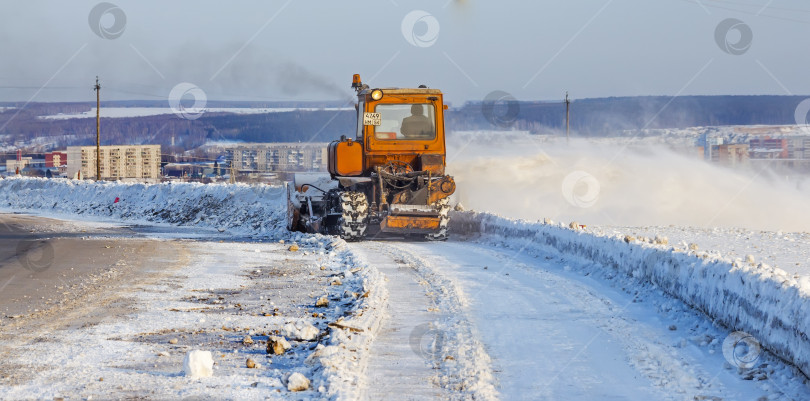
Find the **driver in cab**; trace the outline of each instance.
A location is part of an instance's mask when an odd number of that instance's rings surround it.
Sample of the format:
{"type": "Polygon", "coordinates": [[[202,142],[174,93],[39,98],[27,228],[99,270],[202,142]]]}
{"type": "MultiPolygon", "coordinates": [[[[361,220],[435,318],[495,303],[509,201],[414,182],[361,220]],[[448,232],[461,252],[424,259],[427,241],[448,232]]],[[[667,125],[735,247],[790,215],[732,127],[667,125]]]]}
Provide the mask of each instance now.
{"type": "Polygon", "coordinates": [[[428,117],[424,116],[423,106],[419,104],[414,104],[411,108],[411,116],[404,118],[400,129],[402,134],[407,139],[430,139],[434,137],[433,127],[433,123],[428,117]]]}

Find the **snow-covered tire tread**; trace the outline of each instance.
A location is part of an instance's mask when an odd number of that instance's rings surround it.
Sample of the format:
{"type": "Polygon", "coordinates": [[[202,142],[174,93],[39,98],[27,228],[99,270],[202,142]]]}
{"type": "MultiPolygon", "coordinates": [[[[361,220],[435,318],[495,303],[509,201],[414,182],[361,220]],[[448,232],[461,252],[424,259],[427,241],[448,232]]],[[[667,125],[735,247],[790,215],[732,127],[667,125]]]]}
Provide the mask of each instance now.
{"type": "Polygon", "coordinates": [[[367,229],[369,208],[367,198],[365,194],[360,192],[344,192],[340,194],[341,210],[342,214],[339,221],[339,229],[340,237],[346,240],[351,241],[358,240],[364,237],[367,229]]]}
{"type": "Polygon", "coordinates": [[[445,198],[435,203],[434,206],[438,207],[439,211],[439,228],[436,232],[427,234],[425,239],[432,241],[443,241],[447,240],[449,236],[448,232],[449,220],[449,210],[450,212],[449,198],[445,198]]]}

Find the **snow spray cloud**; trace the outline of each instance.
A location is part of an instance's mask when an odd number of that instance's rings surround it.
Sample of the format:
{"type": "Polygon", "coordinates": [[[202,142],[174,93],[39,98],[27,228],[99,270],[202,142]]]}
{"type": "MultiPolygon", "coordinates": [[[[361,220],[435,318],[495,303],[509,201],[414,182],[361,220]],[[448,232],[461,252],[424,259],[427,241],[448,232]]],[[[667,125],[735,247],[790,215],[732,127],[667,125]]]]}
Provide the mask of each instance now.
{"type": "Polygon", "coordinates": [[[425,323],[417,326],[412,330],[409,339],[410,346],[413,352],[424,359],[430,361],[437,359],[441,351],[444,339],[443,332],[435,328],[429,323],[425,323]]]}
{"type": "Polygon", "coordinates": [[[735,331],[725,338],[722,345],[722,351],[725,358],[729,364],[738,368],[745,369],[749,369],[755,367],[760,357],[762,350],[759,342],[751,335],[745,332],[739,331],[735,331]]]}
{"type": "Polygon", "coordinates": [[[733,18],[729,18],[720,22],[715,29],[715,41],[722,51],[732,55],[741,55],[745,53],[750,49],[753,39],[753,31],[745,22],[733,18]],[[733,32],[740,37],[736,41],[732,42],[733,32]]]}
{"type": "Polygon", "coordinates": [[[440,25],[437,19],[428,12],[420,10],[413,10],[404,17],[401,23],[401,31],[406,41],[413,46],[425,48],[433,46],[438,39],[440,29],[440,25]]]}
{"type": "Polygon", "coordinates": [[[680,154],[658,145],[632,145],[624,149],[630,138],[616,138],[588,141],[547,139],[515,131],[453,132],[448,135],[448,173],[455,177],[457,189],[454,199],[468,209],[497,213],[506,217],[534,220],[550,219],[557,221],[612,226],[660,226],[673,225],[703,227],[743,227],[751,229],[794,231],[810,231],[810,214],[804,213],[810,196],[810,188],[802,188],[771,175],[766,171],[734,170],[705,163],[694,149],[694,157],[680,154]]]}
{"type": "Polygon", "coordinates": [[[601,188],[598,180],[590,174],[583,171],[578,170],[569,174],[563,179],[562,188],[562,192],[564,197],[568,203],[581,208],[587,208],[592,206],[597,202],[599,194],[601,188]]]}
{"type": "Polygon", "coordinates": [[[111,40],[116,39],[122,35],[126,27],[126,15],[122,9],[115,5],[107,2],[103,2],[96,5],[90,12],[88,16],[88,21],[91,29],[95,34],[101,38],[111,40]],[[110,16],[113,20],[111,25],[105,26],[105,16],[110,16]]]}

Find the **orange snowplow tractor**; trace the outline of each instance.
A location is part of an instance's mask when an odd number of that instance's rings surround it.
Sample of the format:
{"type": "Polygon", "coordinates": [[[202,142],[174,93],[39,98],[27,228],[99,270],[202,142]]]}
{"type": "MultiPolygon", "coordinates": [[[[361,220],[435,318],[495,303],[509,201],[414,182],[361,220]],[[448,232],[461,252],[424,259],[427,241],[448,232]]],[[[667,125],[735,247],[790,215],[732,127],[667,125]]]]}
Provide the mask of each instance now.
{"type": "Polygon", "coordinates": [[[335,147],[335,174],[341,176],[355,176],[363,174],[363,144],[352,141],[347,141],[345,142],[339,142],[335,147]]]}

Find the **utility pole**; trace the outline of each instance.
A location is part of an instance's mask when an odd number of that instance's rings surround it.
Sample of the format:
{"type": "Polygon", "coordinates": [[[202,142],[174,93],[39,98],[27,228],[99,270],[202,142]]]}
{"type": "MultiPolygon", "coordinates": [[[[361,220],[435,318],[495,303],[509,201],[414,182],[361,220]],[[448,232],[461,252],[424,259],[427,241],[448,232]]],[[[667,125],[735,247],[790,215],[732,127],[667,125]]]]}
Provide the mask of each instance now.
{"type": "Polygon", "coordinates": [[[100,93],[101,85],[100,87],[98,76],[96,78],[96,83],[94,89],[97,95],[97,112],[96,121],[97,125],[96,129],[97,133],[96,142],[96,181],[101,180],[100,155],[100,93]]]}
{"type": "Polygon", "coordinates": [[[570,139],[570,101],[569,96],[567,90],[566,92],[565,98],[566,110],[566,138],[568,142],[570,139]]]}

